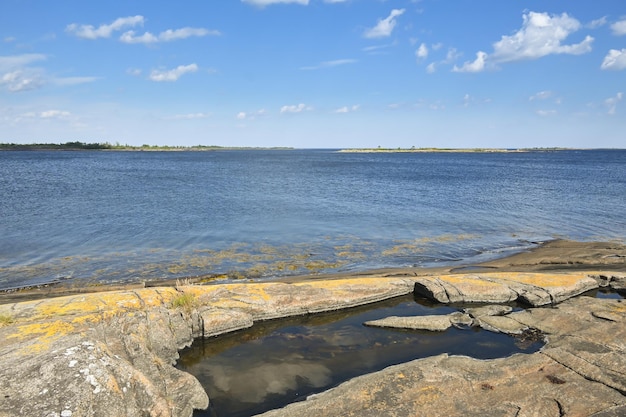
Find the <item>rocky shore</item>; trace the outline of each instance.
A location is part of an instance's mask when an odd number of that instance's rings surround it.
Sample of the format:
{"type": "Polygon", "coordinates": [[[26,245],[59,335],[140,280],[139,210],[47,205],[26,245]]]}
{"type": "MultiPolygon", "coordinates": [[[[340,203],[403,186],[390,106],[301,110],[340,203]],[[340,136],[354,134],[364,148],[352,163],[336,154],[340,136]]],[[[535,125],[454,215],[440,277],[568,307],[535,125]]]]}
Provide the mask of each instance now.
{"type": "Polygon", "coordinates": [[[553,241],[528,252],[492,262],[455,269],[413,269],[374,271],[353,276],[303,277],[271,282],[250,282],[207,285],[184,285],[64,294],[58,289],[42,299],[42,291],[0,296],[0,416],[191,416],[194,410],[208,407],[209,398],[196,379],[174,367],[179,351],[199,337],[210,337],[251,326],[257,321],[348,308],[414,292],[442,303],[481,303],[449,315],[429,318],[392,317],[366,325],[443,330],[450,326],[480,326],[488,330],[517,334],[541,335],[548,341],[540,352],[493,360],[477,360],[466,357],[442,355],[402,364],[352,380],[300,402],[263,414],[267,416],[315,415],[320,416],[408,416],[626,416],[626,300],[591,298],[584,294],[603,287],[622,292],[626,291],[626,246],[616,243],[553,241]],[[513,312],[505,304],[516,300],[529,308],[513,312]]]}

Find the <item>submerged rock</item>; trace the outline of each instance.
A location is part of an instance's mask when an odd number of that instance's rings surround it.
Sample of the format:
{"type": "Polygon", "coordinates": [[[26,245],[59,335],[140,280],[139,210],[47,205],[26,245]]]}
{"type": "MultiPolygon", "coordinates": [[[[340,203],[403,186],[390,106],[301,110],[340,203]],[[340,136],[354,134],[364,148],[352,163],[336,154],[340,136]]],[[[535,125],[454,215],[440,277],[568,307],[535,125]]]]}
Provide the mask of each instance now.
{"type": "Polygon", "coordinates": [[[377,320],[370,321],[363,323],[367,326],[418,330],[439,331],[444,331],[451,327],[452,323],[448,315],[430,315],[428,316],[402,317],[392,316],[377,320]]]}

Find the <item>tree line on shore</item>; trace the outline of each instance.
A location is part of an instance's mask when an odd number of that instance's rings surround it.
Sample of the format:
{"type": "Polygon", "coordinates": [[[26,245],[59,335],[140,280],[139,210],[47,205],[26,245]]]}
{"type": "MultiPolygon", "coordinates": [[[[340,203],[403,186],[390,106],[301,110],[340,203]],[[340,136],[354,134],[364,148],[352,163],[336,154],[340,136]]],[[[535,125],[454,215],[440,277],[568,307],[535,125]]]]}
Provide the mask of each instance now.
{"type": "Polygon", "coordinates": [[[236,149],[213,145],[176,146],[158,145],[152,145],[144,144],[140,146],[134,146],[126,144],[123,145],[118,143],[112,144],[108,142],[88,143],[78,141],[59,143],[38,143],[28,144],[0,143],[0,151],[3,150],[215,150],[236,149]]]}

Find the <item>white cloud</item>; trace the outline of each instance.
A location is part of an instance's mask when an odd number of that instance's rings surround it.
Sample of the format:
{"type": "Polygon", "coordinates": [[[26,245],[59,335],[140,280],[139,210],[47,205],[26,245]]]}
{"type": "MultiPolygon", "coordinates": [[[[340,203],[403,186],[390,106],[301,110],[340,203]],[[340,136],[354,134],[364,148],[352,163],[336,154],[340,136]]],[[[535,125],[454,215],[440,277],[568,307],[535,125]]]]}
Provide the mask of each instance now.
{"type": "Polygon", "coordinates": [[[590,36],[586,36],[584,40],[577,44],[563,45],[562,43],[568,36],[581,28],[580,22],[564,13],[559,16],[555,15],[551,16],[547,13],[530,12],[523,15],[523,24],[521,29],[511,36],[502,36],[501,40],[493,44],[494,51],[491,57],[498,62],[508,62],[531,59],[536,59],[553,54],[570,54],[577,55],[591,52],[591,45],[594,39],[590,36]]]}
{"type": "Polygon", "coordinates": [[[145,32],[144,34],[139,36],[135,35],[135,31],[128,31],[120,36],[120,41],[127,43],[142,43],[147,44],[159,42],[166,42],[194,37],[203,37],[209,35],[218,36],[222,33],[216,30],[209,30],[202,28],[196,28],[187,27],[174,30],[170,29],[162,32],[157,36],[149,32],[145,32]]]}
{"type": "Polygon", "coordinates": [[[9,92],[19,92],[33,90],[41,87],[44,83],[43,76],[39,71],[33,70],[15,70],[0,75],[0,86],[5,86],[9,92]]]}
{"type": "Polygon", "coordinates": [[[60,78],[55,78],[50,81],[54,84],[61,86],[69,86],[82,84],[89,83],[97,81],[100,77],[64,77],[60,78]]]}
{"type": "Polygon", "coordinates": [[[540,100],[545,100],[550,98],[555,94],[551,91],[541,91],[529,97],[529,101],[540,100]]]}
{"type": "Polygon", "coordinates": [[[608,114],[613,116],[616,112],[617,105],[623,98],[623,94],[622,92],[618,92],[615,97],[613,97],[606,99],[604,103],[608,108],[608,114]]]}
{"type": "Polygon", "coordinates": [[[348,113],[357,111],[360,107],[360,105],[354,105],[350,107],[346,106],[339,108],[334,111],[334,113],[348,113]]]}
{"type": "Polygon", "coordinates": [[[617,50],[612,48],[605,57],[601,65],[601,69],[606,70],[622,70],[626,69],[626,49],[617,50]]]}
{"type": "Polygon", "coordinates": [[[189,120],[202,119],[210,117],[210,113],[203,113],[199,112],[201,113],[180,114],[170,117],[167,119],[174,120],[189,120]]]}
{"type": "Polygon", "coordinates": [[[71,24],[66,27],[66,32],[71,33],[81,38],[93,40],[99,38],[109,38],[114,31],[118,31],[128,27],[133,27],[137,25],[143,25],[145,18],[141,15],[131,16],[116,19],[112,24],[103,24],[96,28],[91,25],[79,25],[75,23],[71,24]]]}
{"type": "Polygon", "coordinates": [[[379,38],[386,37],[390,36],[397,23],[396,18],[404,13],[406,9],[393,9],[388,17],[384,19],[379,19],[377,25],[365,31],[364,37],[369,38],[379,38]]]}
{"type": "Polygon", "coordinates": [[[476,58],[473,62],[467,61],[460,67],[454,66],[452,70],[454,72],[480,72],[484,70],[486,65],[487,53],[480,51],[476,53],[476,58]]]}
{"type": "Polygon", "coordinates": [[[586,26],[587,28],[594,29],[601,27],[607,24],[607,18],[608,17],[604,16],[602,18],[596,19],[592,21],[588,24],[586,26]]]}
{"type": "Polygon", "coordinates": [[[376,54],[382,54],[383,50],[397,46],[397,41],[395,41],[389,44],[379,45],[375,45],[362,48],[362,51],[373,55],[376,54]]]}
{"type": "Polygon", "coordinates": [[[310,0],[240,0],[244,3],[247,3],[255,6],[262,7],[275,4],[291,4],[291,3],[303,5],[307,6],[310,0]]]}
{"type": "Polygon", "coordinates": [[[168,82],[177,81],[183,74],[195,72],[198,70],[198,66],[194,63],[195,64],[185,65],[186,66],[181,65],[174,69],[165,71],[155,70],[152,71],[148,79],[158,82],[170,81],[168,82]]]}
{"type": "Polygon", "coordinates": [[[470,95],[466,93],[463,99],[463,106],[465,107],[469,107],[470,103],[474,100],[473,99],[470,95]]]}
{"type": "Polygon", "coordinates": [[[40,113],[39,117],[43,119],[63,119],[67,118],[71,116],[71,113],[67,111],[55,110],[48,110],[40,113]]]}
{"type": "Polygon", "coordinates": [[[281,113],[300,113],[300,112],[312,110],[312,108],[302,103],[301,103],[297,105],[286,105],[281,107],[280,112],[281,113]]]}
{"type": "Polygon", "coordinates": [[[626,35],[626,19],[622,20],[614,23],[610,26],[614,35],[619,36],[626,35]]]}
{"type": "Polygon", "coordinates": [[[426,43],[422,43],[416,51],[415,53],[417,58],[420,59],[424,59],[428,57],[429,52],[428,47],[424,44],[426,43]]]}
{"type": "Polygon", "coordinates": [[[37,61],[45,60],[46,56],[42,54],[21,54],[23,55],[5,56],[0,56],[0,71],[15,69],[20,67],[25,66],[37,61]]]}
{"type": "Polygon", "coordinates": [[[244,120],[249,119],[247,120],[252,120],[258,117],[264,116],[267,112],[265,109],[261,109],[253,112],[239,112],[235,117],[239,120],[244,120]]]}
{"type": "Polygon", "coordinates": [[[536,59],[553,54],[567,54],[578,55],[590,52],[594,37],[586,36],[584,40],[575,44],[563,45],[562,42],[571,34],[579,30],[582,26],[579,21],[565,14],[551,16],[547,13],[529,12],[523,15],[523,26],[516,33],[510,36],[502,36],[500,40],[493,44],[494,51],[491,55],[480,50],[476,55],[476,61],[467,61],[460,67],[454,65],[453,72],[480,72],[490,67],[494,67],[493,63],[502,63],[536,59]]]}
{"type": "Polygon", "coordinates": [[[557,114],[557,111],[555,110],[538,110],[537,109],[536,114],[542,117],[544,117],[553,116],[557,114]]]}
{"type": "Polygon", "coordinates": [[[142,35],[136,36],[134,31],[127,31],[120,36],[120,41],[131,44],[136,43],[142,43],[146,44],[151,43],[155,43],[159,41],[157,37],[149,32],[146,32],[142,35]]]}
{"type": "MultiPolygon", "coordinates": [[[[456,48],[449,48],[444,59],[439,61],[432,62],[426,66],[426,72],[430,74],[435,73],[437,69],[440,65],[449,65],[454,63],[461,55],[456,48]]],[[[443,44],[439,43],[431,45],[432,51],[437,51],[443,47],[443,44]]],[[[415,53],[418,55],[418,52],[415,53]]]]}
{"type": "Polygon", "coordinates": [[[28,65],[35,62],[45,60],[46,56],[42,54],[21,54],[23,55],[4,56],[0,56],[0,86],[4,87],[10,92],[19,92],[33,90],[39,88],[44,85],[44,75],[42,70],[34,68],[29,68],[28,65]]]}
{"type": "Polygon", "coordinates": [[[303,70],[313,70],[332,67],[344,65],[348,64],[352,64],[357,62],[357,60],[353,59],[338,59],[340,60],[326,61],[314,66],[301,67],[300,69],[303,70]]]}

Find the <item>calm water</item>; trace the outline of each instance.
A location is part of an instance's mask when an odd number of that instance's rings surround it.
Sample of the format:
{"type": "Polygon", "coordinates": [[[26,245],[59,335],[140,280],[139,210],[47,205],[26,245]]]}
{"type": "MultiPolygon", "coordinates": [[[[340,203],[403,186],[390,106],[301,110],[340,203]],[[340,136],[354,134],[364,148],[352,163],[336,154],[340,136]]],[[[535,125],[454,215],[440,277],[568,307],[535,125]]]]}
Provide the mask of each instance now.
{"type": "Polygon", "coordinates": [[[252,329],[206,340],[197,339],[191,347],[182,351],[177,367],[196,376],[208,393],[210,400],[210,410],[194,412],[195,417],[247,417],[306,398],[310,394],[323,391],[356,376],[380,370],[388,366],[443,353],[460,354],[482,359],[508,356],[517,352],[531,353],[537,351],[544,343],[479,330],[475,328],[462,330],[453,328],[443,332],[409,331],[364,327],[363,322],[393,315],[410,316],[433,314],[447,314],[458,309],[448,306],[435,306],[422,300],[415,301],[408,296],[369,306],[345,311],[257,323],[252,329]]]}
{"type": "Polygon", "coordinates": [[[0,152],[0,289],[60,280],[78,284],[154,280],[189,276],[264,277],[289,274],[357,270],[366,268],[477,261],[529,246],[533,242],[559,237],[578,239],[626,239],[626,151],[573,151],[521,153],[442,153],[352,154],[321,150],[283,151],[154,152],[0,152]]]}

